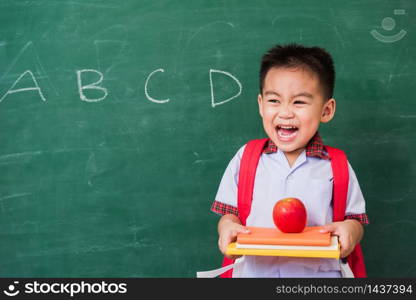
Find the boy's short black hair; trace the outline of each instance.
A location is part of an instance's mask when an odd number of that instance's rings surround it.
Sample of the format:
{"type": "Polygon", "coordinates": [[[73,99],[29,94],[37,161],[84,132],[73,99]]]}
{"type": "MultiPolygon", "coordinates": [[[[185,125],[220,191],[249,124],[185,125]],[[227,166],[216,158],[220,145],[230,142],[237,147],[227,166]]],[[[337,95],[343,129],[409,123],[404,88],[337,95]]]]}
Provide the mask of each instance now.
{"type": "Polygon", "coordinates": [[[308,69],[317,75],[322,86],[325,100],[332,98],[333,94],[335,79],[335,71],[331,55],[325,50],[319,47],[307,47],[296,44],[290,44],[286,45],[276,45],[263,55],[261,62],[260,73],[260,92],[262,95],[264,80],[268,71],[272,68],[286,67],[287,68],[299,67],[308,69]]]}

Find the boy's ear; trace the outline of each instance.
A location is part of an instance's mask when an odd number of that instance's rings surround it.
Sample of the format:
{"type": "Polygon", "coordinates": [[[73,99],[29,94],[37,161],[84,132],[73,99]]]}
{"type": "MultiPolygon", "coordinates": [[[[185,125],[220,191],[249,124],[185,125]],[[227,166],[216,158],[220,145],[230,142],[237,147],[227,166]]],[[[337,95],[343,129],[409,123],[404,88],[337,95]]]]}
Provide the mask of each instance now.
{"type": "Polygon", "coordinates": [[[263,103],[262,99],[262,95],[260,94],[258,94],[258,98],[259,112],[261,117],[263,118],[262,107],[263,103]]]}
{"type": "Polygon", "coordinates": [[[330,121],[334,116],[336,108],[336,100],[333,98],[332,98],[328,100],[324,105],[322,113],[321,120],[322,123],[326,123],[330,121]]]}

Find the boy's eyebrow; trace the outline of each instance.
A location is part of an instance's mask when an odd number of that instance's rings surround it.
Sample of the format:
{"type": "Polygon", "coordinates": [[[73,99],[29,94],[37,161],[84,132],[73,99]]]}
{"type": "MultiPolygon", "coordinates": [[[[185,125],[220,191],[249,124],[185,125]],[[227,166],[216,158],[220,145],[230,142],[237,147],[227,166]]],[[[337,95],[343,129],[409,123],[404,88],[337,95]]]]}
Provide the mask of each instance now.
{"type": "MultiPolygon", "coordinates": [[[[313,99],[314,98],[312,94],[306,92],[302,92],[297,94],[293,96],[292,97],[292,98],[301,97],[305,97],[313,99]]],[[[265,91],[265,95],[267,96],[268,95],[282,96],[280,94],[274,91],[265,91]]]]}
{"type": "Polygon", "coordinates": [[[265,93],[263,94],[268,95],[272,95],[279,96],[280,98],[280,94],[276,92],[272,91],[265,91],[265,93]]]}
{"type": "Polygon", "coordinates": [[[309,93],[305,92],[303,92],[298,94],[297,94],[293,96],[294,98],[297,97],[301,97],[301,96],[313,99],[313,95],[309,93]]]}

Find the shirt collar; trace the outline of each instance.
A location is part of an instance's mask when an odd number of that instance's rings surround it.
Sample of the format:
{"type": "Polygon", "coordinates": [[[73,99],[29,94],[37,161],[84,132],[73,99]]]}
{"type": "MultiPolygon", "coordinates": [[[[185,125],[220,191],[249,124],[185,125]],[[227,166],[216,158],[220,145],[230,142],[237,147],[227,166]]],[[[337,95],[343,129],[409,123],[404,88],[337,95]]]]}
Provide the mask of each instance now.
{"type": "MultiPolygon", "coordinates": [[[[315,157],[323,159],[329,159],[329,157],[324,148],[324,145],[322,139],[317,131],[316,133],[308,143],[306,147],[306,156],[311,157],[315,157]]],[[[273,141],[269,139],[266,144],[263,151],[264,154],[269,154],[277,152],[278,149],[276,145],[273,141]]]]}

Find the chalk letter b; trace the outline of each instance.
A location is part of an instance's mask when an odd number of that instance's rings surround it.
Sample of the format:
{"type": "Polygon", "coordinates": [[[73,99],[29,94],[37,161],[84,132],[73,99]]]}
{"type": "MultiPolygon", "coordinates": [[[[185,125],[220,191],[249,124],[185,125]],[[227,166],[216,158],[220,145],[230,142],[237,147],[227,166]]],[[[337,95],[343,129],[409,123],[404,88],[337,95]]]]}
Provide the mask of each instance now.
{"type": "Polygon", "coordinates": [[[83,69],[85,70],[81,70],[77,71],[77,77],[78,89],[81,101],[92,102],[98,102],[103,100],[108,94],[107,89],[98,85],[103,81],[103,74],[100,72],[96,70],[90,69],[83,69]],[[81,77],[83,72],[91,72],[95,73],[99,75],[99,79],[95,82],[94,82],[90,84],[84,85],[83,86],[81,77]],[[99,98],[91,99],[92,98],[87,98],[84,93],[84,90],[88,90],[86,89],[95,90],[99,90],[103,92],[103,96],[99,98]]]}

